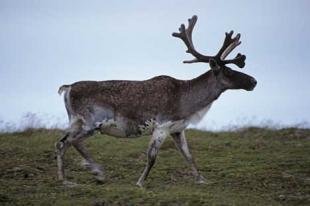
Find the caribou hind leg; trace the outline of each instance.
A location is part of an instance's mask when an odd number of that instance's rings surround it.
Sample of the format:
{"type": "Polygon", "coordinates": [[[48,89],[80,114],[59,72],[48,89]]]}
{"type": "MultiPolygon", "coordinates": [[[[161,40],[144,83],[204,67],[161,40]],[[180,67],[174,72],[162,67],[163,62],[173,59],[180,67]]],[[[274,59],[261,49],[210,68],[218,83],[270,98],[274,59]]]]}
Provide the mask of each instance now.
{"type": "Polygon", "coordinates": [[[64,181],[64,172],[63,157],[66,151],[70,145],[70,144],[67,140],[70,134],[71,133],[66,133],[59,141],[55,143],[55,151],[57,160],[57,164],[58,170],[57,169],[58,180],[63,181],[64,181]]]}
{"type": "Polygon", "coordinates": [[[77,184],[74,183],[66,180],[65,176],[64,167],[64,156],[67,150],[72,144],[72,137],[74,137],[74,134],[71,132],[67,132],[59,141],[55,143],[55,151],[57,159],[57,163],[58,171],[57,169],[58,180],[63,182],[64,185],[69,187],[73,187],[77,185],[77,184]]]}
{"type": "Polygon", "coordinates": [[[57,159],[58,173],[57,171],[58,176],[58,180],[63,181],[63,183],[69,185],[69,186],[73,186],[73,184],[66,180],[64,170],[64,157],[65,153],[72,144],[75,148],[81,155],[85,160],[87,164],[87,168],[91,170],[92,173],[96,175],[96,179],[101,180],[103,180],[103,173],[99,165],[94,162],[90,155],[87,151],[82,144],[82,141],[93,134],[94,130],[95,129],[86,129],[84,128],[88,128],[83,125],[83,121],[79,119],[75,121],[71,124],[70,128],[64,137],[63,137],[55,144],[55,148],[57,159]]]}
{"type": "Polygon", "coordinates": [[[86,149],[82,142],[84,138],[80,141],[77,141],[73,143],[74,148],[75,148],[84,159],[82,166],[83,166],[91,172],[99,182],[103,182],[105,178],[102,166],[96,163],[93,159],[90,154],[86,149]]]}
{"type": "Polygon", "coordinates": [[[196,164],[189,150],[184,130],[183,132],[171,134],[171,136],[172,136],[176,146],[182,155],[186,160],[188,164],[189,164],[191,168],[196,181],[199,184],[205,183],[205,180],[203,176],[198,172],[196,164]]]}

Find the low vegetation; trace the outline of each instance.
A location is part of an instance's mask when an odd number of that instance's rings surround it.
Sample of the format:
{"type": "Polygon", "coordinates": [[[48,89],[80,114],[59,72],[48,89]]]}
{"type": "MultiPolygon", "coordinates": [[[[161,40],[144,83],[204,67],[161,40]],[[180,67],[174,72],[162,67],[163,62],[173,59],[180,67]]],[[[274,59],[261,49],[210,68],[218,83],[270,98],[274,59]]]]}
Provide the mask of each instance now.
{"type": "Polygon", "coordinates": [[[56,181],[56,164],[54,152],[54,142],[62,135],[62,131],[54,130],[30,130],[18,133],[0,133],[0,205],[128,205],[310,205],[310,130],[292,128],[276,130],[257,128],[248,128],[231,132],[206,132],[195,130],[188,130],[187,135],[192,152],[202,173],[207,179],[207,184],[201,185],[195,185],[190,170],[179,154],[170,138],[162,146],[156,163],[147,180],[143,189],[136,187],[135,184],[144,167],[146,156],[145,151],[147,147],[149,138],[145,137],[134,139],[119,139],[98,134],[86,141],[87,146],[97,161],[106,167],[106,180],[104,184],[97,183],[93,177],[80,166],[81,158],[74,149],[70,148],[66,156],[66,167],[69,180],[79,184],[75,188],[69,188],[56,181]]]}

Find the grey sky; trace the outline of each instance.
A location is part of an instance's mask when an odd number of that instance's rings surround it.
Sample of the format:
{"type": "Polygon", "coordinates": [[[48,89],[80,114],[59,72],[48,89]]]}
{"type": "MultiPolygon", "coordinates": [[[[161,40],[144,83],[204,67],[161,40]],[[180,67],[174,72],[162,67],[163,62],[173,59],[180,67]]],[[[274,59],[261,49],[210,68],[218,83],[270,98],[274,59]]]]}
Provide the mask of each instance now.
{"type": "Polygon", "coordinates": [[[218,0],[182,1],[170,0],[144,1],[140,0],[130,1],[81,1],[73,0],[29,1],[0,0],[0,7],[0,96],[1,102],[0,119],[7,121],[18,121],[23,114],[30,112],[57,117],[63,122],[67,121],[62,98],[58,96],[57,91],[60,85],[82,80],[135,79],[141,80],[157,75],[164,74],[183,79],[194,78],[209,69],[207,64],[198,64],[184,65],[181,61],[193,58],[186,54],[184,45],[180,40],[172,37],[171,33],[177,30],[179,26],[195,13],[199,18],[193,36],[197,49],[209,54],[214,54],[221,45],[226,31],[233,30],[242,34],[242,44],[236,50],[247,55],[246,65],[244,72],[255,76],[259,82],[254,92],[236,91],[228,91],[219,98],[199,127],[216,128],[231,124],[259,123],[268,119],[281,124],[295,124],[305,121],[310,122],[310,85],[310,54],[308,50],[310,45],[310,3],[306,0],[293,1],[289,0],[231,1],[218,0]]]}

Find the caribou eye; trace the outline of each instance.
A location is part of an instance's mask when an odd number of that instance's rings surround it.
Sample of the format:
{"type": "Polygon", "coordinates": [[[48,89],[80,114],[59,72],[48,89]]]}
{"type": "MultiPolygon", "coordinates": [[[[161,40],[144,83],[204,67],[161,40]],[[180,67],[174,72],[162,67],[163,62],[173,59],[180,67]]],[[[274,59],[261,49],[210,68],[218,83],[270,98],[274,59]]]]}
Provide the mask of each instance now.
{"type": "Polygon", "coordinates": [[[232,76],[233,75],[233,71],[230,69],[225,69],[224,72],[225,75],[228,76],[232,76]]]}

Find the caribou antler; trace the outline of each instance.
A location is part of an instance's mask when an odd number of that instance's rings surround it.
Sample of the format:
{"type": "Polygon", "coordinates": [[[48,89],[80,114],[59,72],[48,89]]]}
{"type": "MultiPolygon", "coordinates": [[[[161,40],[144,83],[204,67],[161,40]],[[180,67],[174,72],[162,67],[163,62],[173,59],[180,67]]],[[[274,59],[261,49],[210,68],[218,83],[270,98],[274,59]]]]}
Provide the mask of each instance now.
{"type": "Polygon", "coordinates": [[[218,61],[218,63],[223,65],[232,63],[236,65],[241,68],[242,68],[245,66],[245,62],[246,56],[239,53],[237,55],[234,59],[225,60],[225,59],[233,50],[234,49],[241,44],[240,38],[241,36],[239,32],[234,38],[232,38],[233,32],[234,31],[230,31],[228,34],[226,31],[225,35],[225,39],[221,48],[217,54],[213,57],[218,61]]]}
{"type": "Polygon", "coordinates": [[[212,57],[203,55],[196,51],[193,44],[192,39],[192,32],[195,25],[197,21],[198,18],[195,14],[192,18],[188,19],[188,28],[186,29],[184,24],[181,24],[180,28],[179,29],[180,33],[173,33],[172,36],[182,39],[186,46],[187,46],[187,50],[186,52],[191,54],[195,57],[196,57],[195,59],[186,61],[183,61],[183,63],[187,63],[204,62],[208,63],[209,61],[212,57]]]}
{"type": "Polygon", "coordinates": [[[225,39],[223,44],[221,48],[218,53],[214,56],[210,56],[204,55],[195,50],[192,40],[192,32],[198,18],[195,14],[192,18],[188,19],[188,26],[186,29],[184,24],[181,24],[181,25],[179,29],[179,33],[173,33],[172,36],[179,38],[184,42],[187,47],[187,51],[186,52],[191,54],[196,58],[192,60],[183,61],[183,63],[193,63],[202,62],[209,63],[210,59],[214,59],[220,65],[231,64],[231,63],[236,65],[241,68],[243,68],[245,64],[245,62],[246,56],[239,53],[237,55],[234,59],[225,60],[225,59],[232,51],[234,49],[239,45],[241,44],[240,38],[241,34],[238,34],[233,38],[232,39],[233,31],[226,33],[225,39]]]}

